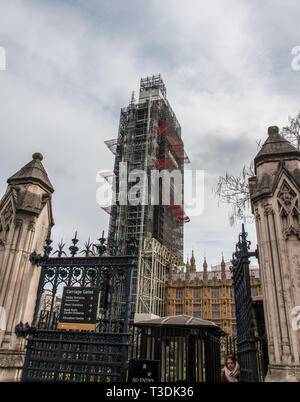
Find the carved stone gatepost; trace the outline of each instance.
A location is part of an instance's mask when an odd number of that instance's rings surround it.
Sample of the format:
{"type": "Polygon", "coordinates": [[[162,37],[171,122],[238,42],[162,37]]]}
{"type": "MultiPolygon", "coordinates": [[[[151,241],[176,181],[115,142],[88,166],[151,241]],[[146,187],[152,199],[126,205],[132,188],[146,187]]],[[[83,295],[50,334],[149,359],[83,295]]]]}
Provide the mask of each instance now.
{"type": "Polygon", "coordinates": [[[8,186],[6,192],[0,202],[0,381],[15,381],[19,380],[24,361],[24,339],[15,337],[15,326],[21,322],[31,324],[35,305],[40,272],[40,268],[31,264],[28,258],[32,252],[43,253],[43,246],[48,233],[54,223],[52,215],[51,202],[51,195],[54,190],[49,180],[46,172],[41,162],[44,157],[39,153],[33,154],[33,160],[26,165],[18,172],[8,179],[8,186]]]}
{"type": "Polygon", "coordinates": [[[279,134],[278,127],[268,127],[268,138],[254,160],[256,176],[249,179],[249,187],[253,214],[255,215],[264,307],[269,353],[269,365],[266,381],[300,381],[300,151],[294,147],[279,134]]]}

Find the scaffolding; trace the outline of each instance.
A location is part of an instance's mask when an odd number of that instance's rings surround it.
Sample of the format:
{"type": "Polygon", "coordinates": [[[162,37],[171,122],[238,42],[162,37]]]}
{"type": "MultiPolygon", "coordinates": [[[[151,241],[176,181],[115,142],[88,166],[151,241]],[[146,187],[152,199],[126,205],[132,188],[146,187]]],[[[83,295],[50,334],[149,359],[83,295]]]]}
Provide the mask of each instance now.
{"type": "Polygon", "coordinates": [[[170,201],[169,208],[170,206],[170,208],[178,218],[181,222],[189,222],[190,220],[190,219],[185,213],[183,209],[178,205],[174,204],[174,201],[170,201]]]}
{"type": "Polygon", "coordinates": [[[181,138],[181,127],[166,97],[166,88],[159,74],[141,79],[139,99],[136,104],[133,95],[128,106],[121,109],[118,137],[104,142],[115,157],[113,174],[106,179],[113,178],[114,190],[112,205],[107,210],[110,214],[108,242],[108,251],[112,254],[126,255],[127,239],[134,237],[138,245],[138,260],[137,265],[133,272],[133,311],[149,313],[160,315],[163,311],[164,285],[167,264],[176,257],[181,262],[183,253],[183,224],[189,221],[183,210],[184,164],[189,162],[181,138]],[[182,174],[179,188],[172,184],[170,190],[172,197],[169,205],[151,205],[151,172],[154,168],[160,171],[178,169],[182,174]],[[142,202],[137,205],[130,203],[134,198],[134,193],[129,200],[127,193],[136,183],[127,184],[125,195],[122,186],[120,162],[127,164],[127,175],[135,169],[144,170],[148,179],[146,186],[140,188],[140,198],[142,202]],[[182,205],[174,205],[174,197],[177,191],[181,192],[182,205]],[[126,205],[119,201],[126,196],[130,204],[126,205]]]}
{"type": "Polygon", "coordinates": [[[164,304],[165,300],[165,286],[168,279],[169,269],[173,269],[184,265],[183,261],[174,254],[166,247],[161,245],[156,239],[153,238],[149,239],[145,239],[143,249],[141,255],[140,273],[138,283],[136,296],[136,312],[146,314],[154,314],[158,316],[164,316],[165,312],[165,308],[164,304]]]}
{"type": "Polygon", "coordinates": [[[172,148],[179,159],[181,163],[190,163],[190,161],[184,149],[184,147],[181,138],[180,139],[173,128],[170,123],[167,122],[160,126],[156,126],[155,128],[157,131],[159,135],[166,138],[172,148]]]}
{"type": "Polygon", "coordinates": [[[142,93],[143,92],[152,91],[156,89],[161,91],[162,96],[166,99],[166,88],[160,74],[156,75],[154,75],[149,77],[141,78],[140,83],[140,97],[142,93]]]}
{"type": "Polygon", "coordinates": [[[153,162],[158,170],[166,170],[173,169],[176,167],[174,163],[171,158],[164,158],[157,160],[153,159],[153,162]]]}

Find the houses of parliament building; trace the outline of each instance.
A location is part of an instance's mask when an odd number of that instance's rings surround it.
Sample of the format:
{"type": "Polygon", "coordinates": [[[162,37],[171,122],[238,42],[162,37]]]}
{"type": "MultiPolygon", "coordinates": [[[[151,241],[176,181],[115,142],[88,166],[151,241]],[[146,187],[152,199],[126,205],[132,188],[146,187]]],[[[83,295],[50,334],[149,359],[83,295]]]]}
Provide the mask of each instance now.
{"type": "MultiPolygon", "coordinates": [[[[197,271],[194,251],[190,260],[187,260],[185,272],[182,271],[170,270],[167,284],[166,285],[166,294],[165,315],[170,316],[182,314],[212,321],[219,326],[229,335],[236,335],[236,325],[235,308],[234,289],[230,270],[231,262],[225,262],[223,256],[220,264],[213,266],[208,270],[208,265],[205,258],[202,271],[197,271]]],[[[250,274],[251,292],[253,300],[257,300],[261,299],[261,284],[259,270],[259,266],[249,266],[250,274]]]]}

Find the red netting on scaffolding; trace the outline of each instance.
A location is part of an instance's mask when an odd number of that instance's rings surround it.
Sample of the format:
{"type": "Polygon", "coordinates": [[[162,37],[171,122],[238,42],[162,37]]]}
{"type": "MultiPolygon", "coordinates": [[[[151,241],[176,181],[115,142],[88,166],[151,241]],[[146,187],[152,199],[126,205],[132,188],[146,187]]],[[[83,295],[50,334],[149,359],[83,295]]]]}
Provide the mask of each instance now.
{"type": "Polygon", "coordinates": [[[175,206],[174,201],[170,201],[169,207],[182,223],[186,223],[190,221],[190,218],[186,215],[184,211],[181,207],[180,205],[176,205],[175,206]]]}
{"type": "Polygon", "coordinates": [[[119,155],[119,151],[118,146],[119,145],[123,142],[122,141],[117,139],[110,139],[112,140],[108,140],[104,141],[104,142],[111,152],[115,155],[119,155]]]}
{"type": "Polygon", "coordinates": [[[176,133],[170,123],[167,122],[163,124],[163,125],[155,127],[159,135],[166,138],[176,154],[179,160],[183,163],[190,163],[190,161],[187,154],[186,153],[182,144],[176,133]]]}
{"type": "Polygon", "coordinates": [[[173,162],[171,158],[164,158],[162,159],[152,159],[153,162],[158,170],[171,169],[175,168],[175,164],[173,162]]]}

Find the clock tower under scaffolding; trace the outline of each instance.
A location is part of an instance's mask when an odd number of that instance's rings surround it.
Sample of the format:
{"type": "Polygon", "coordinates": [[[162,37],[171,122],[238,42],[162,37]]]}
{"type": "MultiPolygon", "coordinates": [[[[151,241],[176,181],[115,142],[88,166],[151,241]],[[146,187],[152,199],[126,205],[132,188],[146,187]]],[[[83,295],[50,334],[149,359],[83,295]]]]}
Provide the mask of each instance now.
{"type": "Polygon", "coordinates": [[[129,239],[134,238],[137,248],[137,265],[133,275],[132,312],[144,314],[164,315],[165,284],[168,278],[168,271],[170,266],[183,266],[183,225],[190,220],[183,211],[184,199],[184,164],[190,162],[186,154],[181,136],[181,127],[166,97],[166,88],[160,75],[140,79],[139,99],[136,103],[133,94],[128,106],[121,109],[118,138],[104,142],[115,156],[114,171],[110,174],[113,178],[113,198],[111,207],[105,210],[110,213],[110,218],[108,238],[108,249],[111,254],[126,254],[126,246],[129,239]]]}

